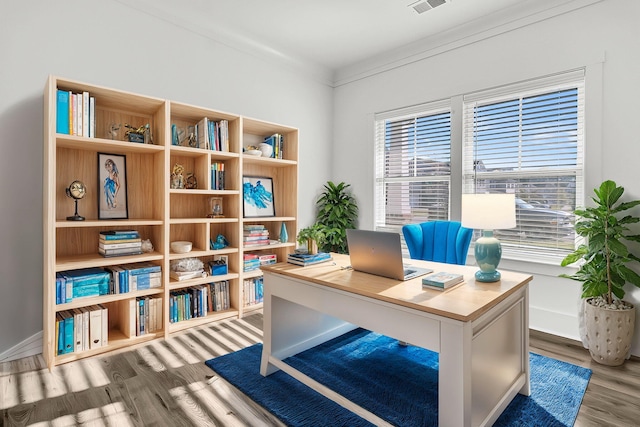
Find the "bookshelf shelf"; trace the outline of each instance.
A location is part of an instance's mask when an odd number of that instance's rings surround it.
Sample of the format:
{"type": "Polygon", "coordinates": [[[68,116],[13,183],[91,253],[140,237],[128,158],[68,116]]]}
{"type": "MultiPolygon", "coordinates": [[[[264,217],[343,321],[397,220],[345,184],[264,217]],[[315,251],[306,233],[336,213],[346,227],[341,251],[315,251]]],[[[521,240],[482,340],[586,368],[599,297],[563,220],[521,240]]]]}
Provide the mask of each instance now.
{"type": "Polygon", "coordinates": [[[122,348],[141,342],[165,338],[171,334],[192,327],[232,317],[241,317],[261,308],[263,304],[245,305],[245,281],[258,280],[262,274],[259,270],[243,273],[244,254],[275,255],[280,262],[294,249],[297,226],[298,129],[233,114],[56,77],[49,76],[44,91],[44,115],[43,228],[43,356],[49,367],[122,348]],[[160,287],[124,293],[79,297],[62,304],[56,304],[56,274],[88,268],[127,268],[142,262],[161,267],[160,287]],[[76,311],[85,311],[98,304],[108,313],[107,344],[98,348],[59,355],[56,328],[56,315],[76,311]],[[104,183],[99,176],[98,152],[126,156],[127,219],[99,219],[99,203],[104,196],[104,183]],[[170,299],[173,294],[226,280],[229,308],[221,311],[211,311],[205,316],[176,323],[170,323],[170,299]],[[73,94],[89,94],[95,101],[94,109],[90,110],[88,134],[72,135],[58,132],[58,90],[73,94]],[[272,177],[276,216],[265,218],[243,218],[243,175],[272,177]],[[154,247],[154,252],[106,258],[98,253],[99,232],[136,230],[143,241],[149,239],[154,247]],[[200,259],[206,265],[220,257],[227,258],[228,274],[178,281],[170,278],[171,262],[191,257],[200,259]],[[132,336],[129,322],[137,315],[134,303],[153,298],[163,325],[154,332],[132,336]],[[289,241],[260,247],[243,247],[243,226],[262,223],[269,232],[271,240],[277,240],[283,221],[289,230],[289,241]],[[219,139],[210,145],[212,149],[195,147],[185,139],[175,146],[175,135],[192,133],[198,124],[214,122],[219,139]],[[283,135],[282,158],[266,158],[244,155],[244,147],[258,144],[275,134],[283,135]],[[64,191],[73,180],[81,180],[87,188],[86,196],[78,202],[78,212],[85,221],[67,221],[67,217],[74,213],[75,203],[64,191]],[[171,172],[176,164],[183,166],[185,175],[190,173],[197,181],[196,189],[171,188],[171,172]],[[148,126],[151,137],[147,144],[127,141],[125,123],[138,130],[148,126]],[[185,255],[170,251],[170,243],[177,240],[192,240],[194,249],[185,255]],[[222,198],[224,217],[209,217],[211,197],[222,198]],[[227,239],[228,247],[212,250],[209,244],[221,234],[227,239]]]}

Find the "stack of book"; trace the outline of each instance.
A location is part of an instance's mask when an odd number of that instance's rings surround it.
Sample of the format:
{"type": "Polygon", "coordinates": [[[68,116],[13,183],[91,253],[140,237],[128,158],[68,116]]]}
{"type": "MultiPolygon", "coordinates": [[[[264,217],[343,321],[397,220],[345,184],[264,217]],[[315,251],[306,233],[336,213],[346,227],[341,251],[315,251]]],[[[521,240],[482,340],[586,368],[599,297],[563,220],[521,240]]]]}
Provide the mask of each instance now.
{"type": "Polygon", "coordinates": [[[258,224],[251,224],[249,225],[243,225],[243,243],[245,247],[252,246],[269,245],[269,232],[264,225],[258,224]]]}
{"type": "Polygon", "coordinates": [[[113,230],[109,231],[100,231],[98,252],[105,257],[109,257],[141,254],[142,252],[141,246],[142,242],[137,230],[113,230]]]}
{"type": "Polygon", "coordinates": [[[438,272],[422,278],[422,284],[423,288],[427,288],[431,289],[442,290],[446,289],[460,283],[464,281],[464,276],[460,274],[454,273],[442,272],[438,272]]]}
{"type": "Polygon", "coordinates": [[[110,288],[111,286],[111,274],[103,268],[97,267],[65,271],[56,273],[56,303],[59,304],[69,303],[75,299],[85,297],[93,297],[112,293],[110,288]]]}
{"type": "Polygon", "coordinates": [[[243,272],[247,272],[259,269],[261,264],[260,261],[260,257],[256,254],[249,254],[249,253],[243,255],[243,272]]]}
{"type": "Polygon", "coordinates": [[[292,264],[304,266],[317,264],[329,261],[333,259],[330,253],[320,252],[316,254],[304,254],[292,253],[288,255],[287,262],[292,264]]]}

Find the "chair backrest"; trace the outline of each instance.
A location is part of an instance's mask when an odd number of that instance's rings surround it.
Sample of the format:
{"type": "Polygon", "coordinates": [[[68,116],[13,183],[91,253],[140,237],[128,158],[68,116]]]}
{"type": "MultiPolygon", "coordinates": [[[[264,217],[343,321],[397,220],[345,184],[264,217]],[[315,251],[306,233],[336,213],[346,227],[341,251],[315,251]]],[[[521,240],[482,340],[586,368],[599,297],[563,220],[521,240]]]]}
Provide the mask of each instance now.
{"type": "Polygon", "coordinates": [[[467,255],[473,233],[473,229],[462,227],[460,222],[456,221],[428,221],[417,224],[410,224],[403,226],[402,230],[411,258],[416,259],[455,264],[464,265],[466,262],[467,255]]]}

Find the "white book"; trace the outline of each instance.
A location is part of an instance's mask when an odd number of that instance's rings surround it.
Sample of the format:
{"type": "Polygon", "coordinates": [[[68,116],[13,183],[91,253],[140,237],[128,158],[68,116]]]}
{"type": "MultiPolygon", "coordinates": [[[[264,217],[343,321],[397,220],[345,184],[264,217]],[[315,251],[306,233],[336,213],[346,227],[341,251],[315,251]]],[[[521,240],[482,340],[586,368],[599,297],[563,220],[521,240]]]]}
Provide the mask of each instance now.
{"type": "Polygon", "coordinates": [[[95,97],[91,96],[90,98],[89,107],[89,136],[93,138],[97,137],[96,136],[95,131],[95,97]]]}
{"type": "Polygon", "coordinates": [[[83,351],[90,350],[90,311],[85,308],[82,308],[83,320],[83,351]]]}
{"type": "Polygon", "coordinates": [[[137,299],[129,299],[129,325],[128,332],[127,336],[131,337],[135,337],[137,334],[137,314],[138,316],[137,307],[137,299]]]}
{"type": "Polygon", "coordinates": [[[90,349],[100,348],[102,344],[102,311],[100,307],[96,306],[92,306],[90,309],[90,324],[89,331],[90,345],[90,349]]]}
{"type": "Polygon", "coordinates": [[[82,95],[82,136],[89,137],[89,93],[85,90],[82,95]]]}
{"type": "Polygon", "coordinates": [[[82,95],[83,94],[79,93],[75,95],[75,114],[74,123],[75,135],[82,136],[82,95]]]}
{"type": "Polygon", "coordinates": [[[164,311],[163,298],[161,297],[157,297],[156,306],[157,311],[156,316],[156,331],[159,331],[163,329],[163,319],[164,311]]]}
{"type": "Polygon", "coordinates": [[[151,333],[155,332],[155,328],[156,304],[156,299],[154,298],[150,298],[149,301],[149,332],[151,333]]]}
{"type": "Polygon", "coordinates": [[[84,330],[83,321],[84,317],[82,311],[77,308],[73,309],[74,317],[74,328],[75,346],[76,352],[83,351],[84,347],[83,340],[84,330]]]}
{"type": "Polygon", "coordinates": [[[102,322],[101,339],[101,345],[104,346],[108,345],[108,311],[107,307],[102,304],[99,304],[99,308],[100,307],[102,312],[101,317],[102,322]]]}

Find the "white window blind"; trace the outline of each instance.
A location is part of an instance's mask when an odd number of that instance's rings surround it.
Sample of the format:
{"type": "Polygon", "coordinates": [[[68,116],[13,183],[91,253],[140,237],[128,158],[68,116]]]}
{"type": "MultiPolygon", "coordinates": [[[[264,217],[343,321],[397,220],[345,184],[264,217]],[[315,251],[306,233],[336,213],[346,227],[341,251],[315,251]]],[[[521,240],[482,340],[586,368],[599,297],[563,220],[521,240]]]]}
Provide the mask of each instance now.
{"type": "Polygon", "coordinates": [[[584,204],[583,183],[584,110],[584,72],[581,70],[464,96],[463,139],[463,193],[514,193],[516,197],[516,229],[494,231],[502,242],[504,257],[559,258],[574,249],[577,242],[573,227],[573,209],[584,204]]]}
{"type": "Polygon", "coordinates": [[[403,224],[439,219],[449,219],[450,178],[451,116],[448,101],[375,115],[376,158],[375,163],[375,226],[376,230],[398,231],[403,224]]]}

